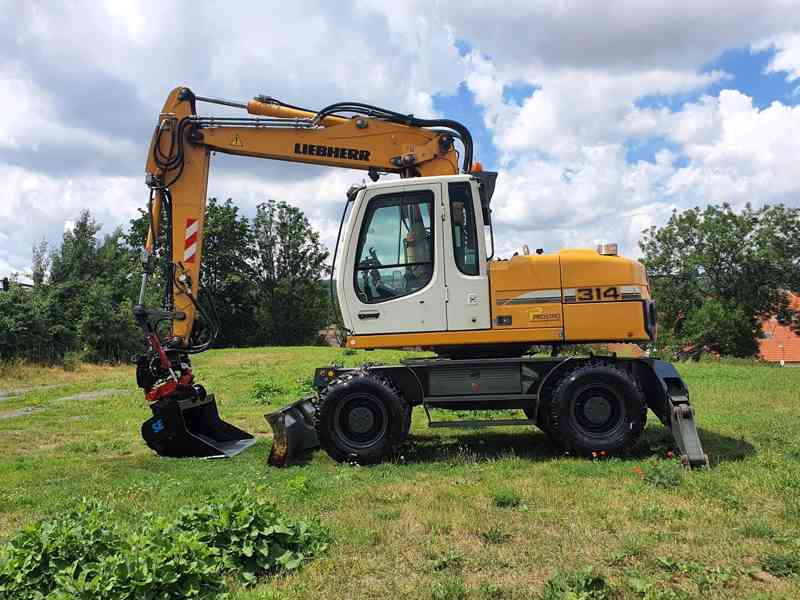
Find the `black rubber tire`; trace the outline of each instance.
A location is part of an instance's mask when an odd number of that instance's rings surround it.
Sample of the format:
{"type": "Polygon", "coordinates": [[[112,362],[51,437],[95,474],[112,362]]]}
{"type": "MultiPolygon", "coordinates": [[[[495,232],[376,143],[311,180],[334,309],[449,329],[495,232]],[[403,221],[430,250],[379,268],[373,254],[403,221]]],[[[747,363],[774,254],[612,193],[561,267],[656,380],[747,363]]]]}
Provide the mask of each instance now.
{"type": "Polygon", "coordinates": [[[356,462],[363,465],[374,464],[394,455],[407,436],[411,409],[390,381],[366,370],[358,370],[344,375],[332,381],[321,391],[315,425],[320,445],[337,462],[356,462]]]}
{"type": "Polygon", "coordinates": [[[636,443],[643,431],[646,421],[647,409],[643,394],[636,382],[627,372],[607,363],[589,363],[568,373],[561,379],[553,392],[549,413],[549,424],[561,444],[568,450],[584,456],[617,454],[626,450],[636,443]]]}
{"type": "Polygon", "coordinates": [[[539,391],[540,397],[538,407],[538,411],[534,412],[532,407],[523,410],[527,418],[536,421],[536,426],[545,433],[550,441],[557,446],[563,446],[558,435],[557,431],[553,429],[550,420],[550,413],[554,387],[554,383],[546,383],[539,391]]]}
{"type": "Polygon", "coordinates": [[[551,442],[557,445],[562,445],[556,433],[551,427],[549,413],[550,408],[549,406],[550,398],[543,398],[537,415],[532,408],[522,409],[527,418],[536,421],[536,426],[547,435],[551,442]]]}

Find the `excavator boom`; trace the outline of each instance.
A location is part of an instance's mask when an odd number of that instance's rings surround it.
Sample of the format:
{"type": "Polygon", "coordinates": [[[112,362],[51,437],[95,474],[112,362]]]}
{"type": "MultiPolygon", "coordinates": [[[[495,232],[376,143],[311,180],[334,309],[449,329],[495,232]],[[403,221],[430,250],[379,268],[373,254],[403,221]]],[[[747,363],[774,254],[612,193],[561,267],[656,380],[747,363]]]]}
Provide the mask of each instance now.
{"type": "Polygon", "coordinates": [[[148,206],[150,225],[144,254],[141,290],[134,314],[147,339],[148,350],[137,358],[137,378],[155,414],[142,428],[143,436],[158,453],[170,455],[231,455],[247,446],[252,437],[220,420],[212,397],[194,382],[188,355],[209,349],[219,329],[214,314],[198,299],[204,236],[204,218],[211,152],[369,171],[373,181],[385,172],[407,177],[457,174],[459,170],[455,140],[462,144],[465,171],[472,163],[472,141],[468,129],[459,123],[445,119],[421,119],[366,104],[347,102],[334,104],[315,113],[262,95],[246,103],[197,96],[186,87],[178,87],[167,96],[150,144],[146,166],[146,180],[151,192],[148,206]],[[157,310],[145,307],[145,294],[162,223],[166,223],[163,307],[157,310]],[[198,103],[221,105],[247,113],[235,116],[199,116],[198,103]],[[169,323],[169,336],[159,335],[159,324],[169,323]]]}
{"type": "Polygon", "coordinates": [[[459,170],[454,138],[460,138],[465,147],[465,160],[471,160],[472,143],[467,129],[452,120],[424,120],[361,104],[342,103],[316,113],[282,104],[273,99],[255,99],[246,104],[195,96],[188,88],[182,87],[172,91],[166,100],[150,145],[146,169],[148,184],[152,191],[150,210],[152,225],[146,248],[152,254],[162,210],[168,209],[170,251],[174,274],[170,293],[178,318],[172,322],[172,339],[185,348],[191,347],[193,330],[198,309],[197,296],[204,235],[204,215],[211,152],[369,171],[374,179],[382,173],[396,173],[404,177],[458,174],[459,170]],[[242,108],[257,117],[206,117],[197,115],[196,105],[202,101],[242,108]],[[347,118],[324,112],[355,112],[373,112],[375,116],[356,115],[347,118]]]}

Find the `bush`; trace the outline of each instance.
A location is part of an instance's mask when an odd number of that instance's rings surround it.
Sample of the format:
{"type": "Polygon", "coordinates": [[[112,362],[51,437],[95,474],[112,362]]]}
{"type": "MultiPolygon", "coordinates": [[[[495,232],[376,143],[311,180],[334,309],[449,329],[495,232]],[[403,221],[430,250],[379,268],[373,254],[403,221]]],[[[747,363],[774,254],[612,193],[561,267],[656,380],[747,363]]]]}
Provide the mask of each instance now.
{"type": "Polygon", "coordinates": [[[114,553],[101,556],[96,562],[82,561],[56,575],[57,588],[47,600],[115,600],[119,598],[180,598],[209,599],[217,597],[225,588],[225,582],[220,573],[219,566],[218,550],[208,546],[195,534],[170,532],[156,528],[155,531],[133,536],[114,553]]]}
{"type": "Polygon", "coordinates": [[[151,516],[136,530],[123,530],[114,525],[115,515],[97,502],[83,501],[77,509],[55,519],[44,520],[17,533],[0,552],[0,597],[4,600],[89,600],[155,598],[212,598],[224,590],[226,576],[249,585],[269,574],[294,569],[326,548],[327,536],[318,524],[288,519],[278,512],[274,505],[250,490],[245,489],[200,507],[183,509],[175,521],[156,520],[151,516]]]}
{"type": "Polygon", "coordinates": [[[488,530],[481,533],[480,536],[485,543],[492,544],[501,544],[507,542],[511,536],[503,530],[497,527],[493,527],[488,530]]]}
{"type": "Polygon", "coordinates": [[[203,543],[218,550],[224,571],[233,576],[238,576],[246,583],[253,583],[260,577],[281,570],[293,570],[298,568],[304,560],[324,550],[326,546],[326,537],[317,524],[291,520],[283,516],[272,503],[255,493],[246,490],[225,498],[212,501],[203,507],[181,510],[173,529],[181,532],[196,533],[203,543]]]}
{"type": "Polygon", "coordinates": [[[722,355],[740,357],[749,357],[757,354],[759,348],[758,343],[754,336],[754,328],[746,313],[740,306],[728,305],[716,300],[707,300],[700,306],[688,314],[683,329],[682,338],[690,345],[696,347],[705,347],[722,355]]]}
{"type": "Polygon", "coordinates": [[[252,393],[255,399],[265,404],[269,404],[276,400],[285,401],[286,399],[295,400],[308,396],[313,393],[313,383],[311,379],[305,378],[299,378],[292,382],[285,384],[281,384],[268,376],[260,378],[254,385],[252,393]]]}
{"type": "Polygon", "coordinates": [[[81,357],[79,353],[74,351],[69,351],[64,354],[63,361],[63,370],[73,372],[79,370],[82,362],[81,357]]]}
{"type": "Polygon", "coordinates": [[[594,573],[592,567],[587,567],[575,573],[567,574],[558,573],[545,584],[541,600],[610,600],[612,596],[612,590],[603,576],[594,573]]]}
{"type": "Polygon", "coordinates": [[[512,490],[500,490],[495,493],[493,498],[495,506],[503,508],[510,508],[517,507],[521,501],[519,494],[512,490]]]}
{"type": "Polygon", "coordinates": [[[467,596],[466,588],[461,578],[457,577],[451,577],[439,581],[435,583],[432,589],[431,596],[431,600],[465,600],[467,596]]]}
{"type": "Polygon", "coordinates": [[[662,488],[671,488],[680,486],[684,477],[685,471],[678,460],[664,460],[655,458],[648,461],[641,467],[636,467],[634,470],[645,483],[662,488]]]}
{"type": "Polygon", "coordinates": [[[511,592],[493,583],[483,581],[477,589],[477,596],[482,599],[487,600],[503,600],[507,598],[511,598],[511,592]]]}
{"type": "Polygon", "coordinates": [[[788,577],[792,575],[800,574],[800,558],[795,555],[789,555],[779,554],[766,556],[761,563],[764,570],[777,577],[788,577]]]}
{"type": "Polygon", "coordinates": [[[275,397],[281,395],[284,391],[282,387],[276,383],[269,377],[265,377],[260,379],[254,384],[252,393],[255,399],[263,402],[268,403],[275,397]]]}
{"type": "Polygon", "coordinates": [[[75,572],[81,564],[96,563],[104,557],[114,554],[124,541],[121,534],[110,522],[101,505],[96,502],[85,500],[76,509],[56,519],[46,520],[22,530],[11,539],[0,558],[0,597],[10,599],[27,599],[49,594],[56,588],[57,577],[66,572],[75,572]]]}

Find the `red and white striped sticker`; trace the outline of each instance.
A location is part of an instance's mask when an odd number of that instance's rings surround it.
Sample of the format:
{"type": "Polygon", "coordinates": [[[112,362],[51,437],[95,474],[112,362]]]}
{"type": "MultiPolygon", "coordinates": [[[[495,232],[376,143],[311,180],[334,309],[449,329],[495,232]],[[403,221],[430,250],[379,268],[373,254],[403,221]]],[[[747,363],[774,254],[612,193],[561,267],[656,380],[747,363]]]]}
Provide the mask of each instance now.
{"type": "Polygon", "coordinates": [[[183,259],[183,263],[194,263],[196,255],[198,231],[199,227],[198,220],[189,218],[186,222],[185,239],[183,259]]]}

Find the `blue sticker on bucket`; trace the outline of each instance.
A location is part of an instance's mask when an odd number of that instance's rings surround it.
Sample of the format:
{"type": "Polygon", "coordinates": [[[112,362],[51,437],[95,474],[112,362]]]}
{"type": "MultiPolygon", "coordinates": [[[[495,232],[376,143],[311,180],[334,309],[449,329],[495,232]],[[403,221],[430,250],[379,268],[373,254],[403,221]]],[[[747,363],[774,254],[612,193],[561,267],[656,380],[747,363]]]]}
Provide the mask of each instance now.
{"type": "Polygon", "coordinates": [[[163,420],[164,419],[157,419],[159,420],[153,422],[151,426],[153,432],[157,433],[163,430],[164,430],[165,426],[163,420]]]}

